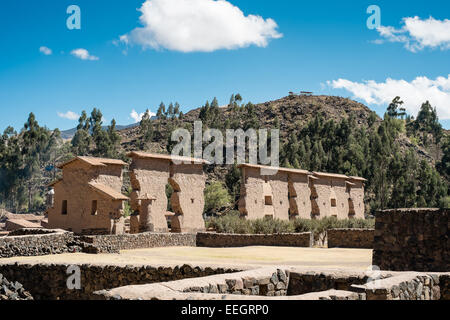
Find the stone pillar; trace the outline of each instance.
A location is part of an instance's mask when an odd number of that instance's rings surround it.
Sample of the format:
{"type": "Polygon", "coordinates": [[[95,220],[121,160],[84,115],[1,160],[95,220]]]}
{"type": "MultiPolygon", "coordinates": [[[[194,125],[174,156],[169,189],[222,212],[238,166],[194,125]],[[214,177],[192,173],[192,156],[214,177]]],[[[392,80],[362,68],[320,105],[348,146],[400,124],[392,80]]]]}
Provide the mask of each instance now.
{"type": "Polygon", "coordinates": [[[153,206],[157,199],[147,199],[145,200],[141,200],[140,212],[139,223],[139,230],[142,234],[142,232],[168,232],[168,228],[167,221],[165,217],[165,214],[161,214],[159,209],[154,210],[154,206],[153,206]]]}

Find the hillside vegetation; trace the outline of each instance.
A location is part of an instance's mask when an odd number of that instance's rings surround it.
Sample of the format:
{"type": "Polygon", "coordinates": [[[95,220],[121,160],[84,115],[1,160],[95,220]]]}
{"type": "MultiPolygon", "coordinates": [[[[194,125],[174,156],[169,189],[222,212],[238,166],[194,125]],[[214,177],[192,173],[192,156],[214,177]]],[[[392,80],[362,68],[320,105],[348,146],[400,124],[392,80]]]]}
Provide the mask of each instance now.
{"type": "MultiPolygon", "coordinates": [[[[0,205],[12,211],[42,211],[44,207],[45,185],[60,175],[54,165],[76,155],[88,155],[126,159],[126,151],[139,150],[160,153],[170,153],[175,143],[169,138],[175,128],[185,128],[192,133],[194,121],[202,120],[204,129],[246,129],[280,128],[280,162],[282,166],[361,176],[367,178],[366,193],[367,214],[383,208],[450,206],[448,184],[450,173],[450,136],[440,125],[435,111],[429,103],[423,103],[420,113],[414,118],[404,113],[400,98],[393,100],[383,120],[363,104],[345,98],[329,96],[290,96],[277,100],[255,105],[251,103],[243,104],[241,95],[232,95],[227,107],[220,107],[216,98],[202,107],[183,114],[178,103],[159,106],[157,119],[152,119],[148,112],[139,125],[118,131],[114,120],[105,128],[100,110],[94,109],[90,115],[83,113],[72,141],[64,141],[57,130],[51,131],[40,126],[32,113],[20,133],[9,127],[0,138],[0,205]]],[[[208,176],[207,214],[227,212],[236,208],[239,193],[240,173],[236,166],[210,166],[206,168],[208,176]]]]}

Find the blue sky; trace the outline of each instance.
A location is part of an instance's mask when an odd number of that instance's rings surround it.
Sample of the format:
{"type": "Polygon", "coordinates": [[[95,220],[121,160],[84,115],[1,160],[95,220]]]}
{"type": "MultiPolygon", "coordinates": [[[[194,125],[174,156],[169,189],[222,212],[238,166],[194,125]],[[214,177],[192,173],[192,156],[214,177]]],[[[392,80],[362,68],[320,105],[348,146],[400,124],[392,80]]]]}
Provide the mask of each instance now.
{"type": "Polygon", "coordinates": [[[76,126],[77,120],[67,119],[69,110],[73,116],[96,107],[101,109],[107,122],[114,117],[119,125],[133,123],[131,112],[143,113],[147,107],[154,113],[161,101],[168,103],[178,101],[184,112],[197,107],[216,96],[224,106],[232,93],[241,93],[245,100],[258,103],[286,96],[289,91],[312,91],[316,94],[338,95],[353,98],[364,103],[380,114],[384,112],[388,100],[400,94],[413,114],[426,97],[436,106],[444,127],[450,128],[450,22],[450,1],[267,1],[231,0],[223,11],[217,9],[212,0],[178,0],[192,2],[190,7],[201,6],[194,16],[178,12],[175,18],[165,11],[163,0],[152,0],[161,10],[138,11],[145,0],[108,1],[104,0],[41,0],[37,1],[2,1],[0,5],[1,38],[3,43],[0,53],[0,131],[10,125],[21,129],[30,111],[34,112],[41,125],[64,130],[76,126]],[[69,30],[66,25],[68,5],[77,4],[81,10],[81,30],[69,30]],[[370,15],[366,13],[368,6],[376,4],[381,8],[381,28],[374,30],[367,29],[366,22],[370,15]],[[178,32],[206,29],[205,38],[194,34],[183,41],[178,41],[178,32]],[[262,16],[257,22],[249,20],[248,14],[262,16]],[[93,59],[80,59],[83,52],[93,59]],[[143,26],[147,28],[134,33],[134,29],[143,26]],[[85,49],[76,56],[74,49],[85,49]],[[128,42],[118,39],[125,34],[128,42]],[[162,14],[162,22],[154,22],[162,14]],[[201,21],[209,21],[207,29],[201,21]],[[225,25],[216,21],[231,21],[225,25]],[[241,10],[244,15],[240,16],[235,10],[241,10]],[[142,15],[145,26],[138,20],[142,15]],[[178,22],[171,26],[171,19],[178,22]],[[214,41],[205,41],[210,36],[214,41]]]}

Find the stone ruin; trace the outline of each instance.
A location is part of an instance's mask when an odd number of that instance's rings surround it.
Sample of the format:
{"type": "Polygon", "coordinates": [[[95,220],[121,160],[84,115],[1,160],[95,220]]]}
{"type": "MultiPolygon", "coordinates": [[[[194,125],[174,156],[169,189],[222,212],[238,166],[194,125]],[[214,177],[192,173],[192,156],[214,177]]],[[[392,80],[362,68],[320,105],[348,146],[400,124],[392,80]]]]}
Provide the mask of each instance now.
{"type": "MultiPolygon", "coordinates": [[[[134,212],[130,218],[130,233],[155,232],[164,233],[169,231],[168,220],[171,219],[171,231],[181,233],[202,231],[206,228],[203,217],[206,177],[202,168],[208,161],[193,158],[137,152],[131,152],[127,155],[132,159],[130,167],[131,192],[130,199],[121,193],[123,183],[122,172],[126,163],[120,160],[85,157],[77,157],[59,166],[63,171],[63,178],[49,185],[54,189],[54,204],[48,211],[48,223],[46,227],[50,229],[60,228],[84,235],[95,234],[123,234],[125,230],[123,211],[125,201],[130,200],[131,208],[134,212]],[[170,202],[174,214],[168,213],[167,185],[171,185],[173,192],[170,202]]],[[[242,173],[241,196],[238,208],[244,218],[253,219],[269,217],[284,220],[299,218],[311,219],[334,216],[340,219],[353,218],[364,218],[364,178],[293,169],[244,164],[240,166],[242,173]]]]}
{"type": "Polygon", "coordinates": [[[201,159],[152,154],[140,152],[132,152],[127,155],[133,160],[130,169],[131,184],[133,189],[131,196],[131,208],[140,214],[134,215],[131,221],[131,229],[141,232],[169,232],[166,218],[168,202],[166,195],[166,185],[169,184],[174,189],[170,200],[172,208],[175,214],[171,220],[172,232],[195,232],[205,230],[205,224],[203,219],[204,201],[204,191],[206,184],[206,177],[203,171],[203,165],[209,163],[201,159]]]}
{"type": "Polygon", "coordinates": [[[284,220],[299,218],[314,219],[333,216],[339,219],[358,218],[364,219],[364,186],[365,178],[351,177],[343,175],[284,168],[274,168],[257,165],[243,164],[239,166],[242,172],[241,193],[239,208],[241,215],[249,219],[255,219],[269,217],[284,220]]]}
{"type": "Polygon", "coordinates": [[[124,234],[124,219],[123,214],[124,202],[129,199],[121,193],[123,181],[122,172],[126,163],[120,160],[85,157],[77,157],[59,166],[63,171],[63,178],[54,182],[49,186],[54,188],[55,193],[54,204],[47,212],[48,216],[48,229],[64,229],[79,234],[124,234]]]}

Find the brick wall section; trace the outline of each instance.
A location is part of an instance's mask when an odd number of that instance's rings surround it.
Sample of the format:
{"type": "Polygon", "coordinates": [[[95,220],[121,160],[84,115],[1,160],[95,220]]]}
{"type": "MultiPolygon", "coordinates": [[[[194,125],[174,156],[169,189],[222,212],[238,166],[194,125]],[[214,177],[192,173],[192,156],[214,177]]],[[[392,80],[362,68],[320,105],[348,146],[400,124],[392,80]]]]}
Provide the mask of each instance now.
{"type": "Polygon", "coordinates": [[[328,245],[329,248],[356,248],[373,249],[373,244],[375,229],[332,229],[327,231],[328,245]]]}
{"type": "Polygon", "coordinates": [[[288,234],[260,235],[223,234],[217,233],[197,233],[197,247],[211,247],[215,248],[224,247],[233,247],[256,246],[273,246],[296,247],[310,247],[312,240],[311,241],[312,234],[309,232],[306,233],[288,234]]]}
{"type": "Polygon", "coordinates": [[[449,240],[449,215],[450,209],[398,209],[378,212],[376,216],[376,226],[374,242],[373,265],[379,266],[382,270],[405,271],[431,271],[444,272],[448,271],[450,263],[449,240]]]}
{"type": "Polygon", "coordinates": [[[91,250],[85,250],[90,253],[117,253],[121,250],[127,250],[151,248],[162,247],[185,246],[188,247],[196,246],[196,233],[142,233],[140,234],[108,235],[102,236],[83,236],[78,239],[83,242],[91,245],[91,250]]]}
{"type": "Polygon", "coordinates": [[[93,299],[93,291],[103,290],[130,285],[145,284],[178,280],[189,278],[203,277],[218,274],[237,272],[242,270],[230,268],[221,268],[199,267],[187,265],[179,266],[163,266],[159,267],[151,266],[120,266],[86,265],[88,264],[79,265],[81,273],[81,290],[69,290],[66,283],[69,276],[67,272],[70,265],[60,264],[0,264],[0,272],[11,281],[18,281],[30,292],[35,300],[84,300],[93,299]]]}

